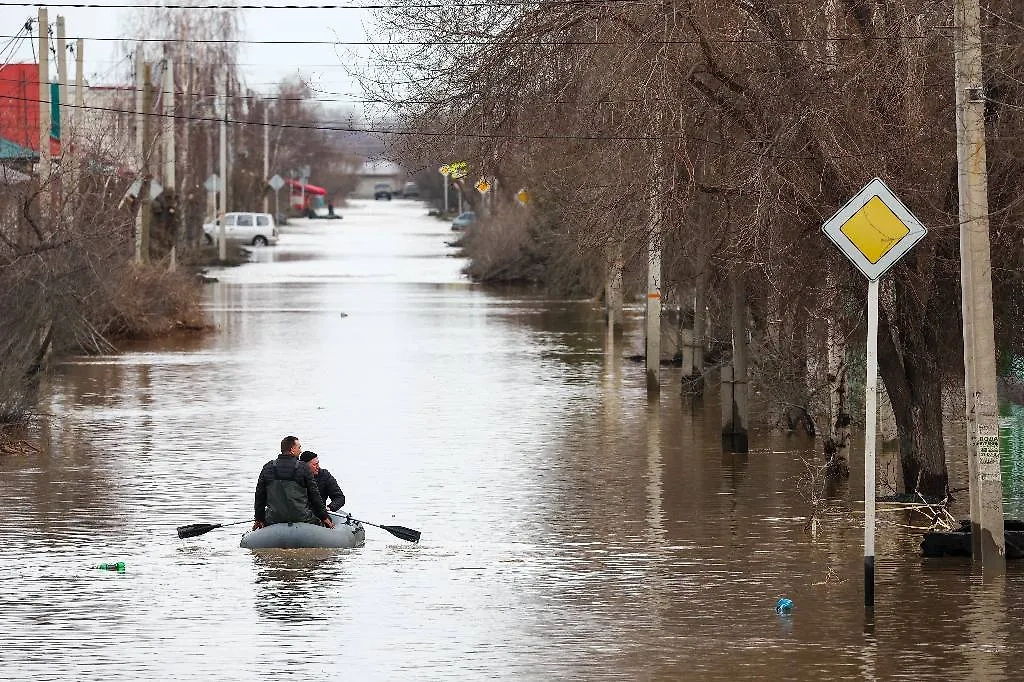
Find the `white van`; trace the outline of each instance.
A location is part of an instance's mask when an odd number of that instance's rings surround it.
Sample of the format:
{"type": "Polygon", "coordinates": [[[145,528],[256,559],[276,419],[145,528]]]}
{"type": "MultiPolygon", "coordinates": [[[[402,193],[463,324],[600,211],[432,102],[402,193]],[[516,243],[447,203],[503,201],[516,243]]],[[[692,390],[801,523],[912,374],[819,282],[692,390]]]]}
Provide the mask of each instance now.
{"type": "MultiPolygon", "coordinates": [[[[279,238],[279,234],[273,217],[267,213],[241,212],[230,212],[224,215],[224,222],[225,236],[228,241],[238,241],[255,246],[277,245],[279,238]]],[[[211,244],[215,243],[219,237],[220,227],[220,220],[202,225],[206,242],[211,244]]]]}

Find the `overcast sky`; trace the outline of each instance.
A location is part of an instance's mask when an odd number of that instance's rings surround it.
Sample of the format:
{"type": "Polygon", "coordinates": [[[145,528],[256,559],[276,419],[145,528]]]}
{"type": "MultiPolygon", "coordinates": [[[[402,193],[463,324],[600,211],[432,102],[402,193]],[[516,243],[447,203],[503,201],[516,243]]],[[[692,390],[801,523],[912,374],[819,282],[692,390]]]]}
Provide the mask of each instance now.
{"type": "MultiPolygon", "coordinates": [[[[309,44],[293,45],[243,45],[240,54],[241,68],[249,86],[259,92],[270,92],[275,84],[289,76],[300,74],[320,90],[341,95],[323,95],[341,100],[359,99],[362,94],[346,73],[343,61],[366,63],[367,48],[309,44]]],[[[243,13],[243,38],[250,40],[336,41],[359,42],[369,40],[363,26],[372,29],[372,16],[368,10],[358,9],[315,10],[299,9],[245,9],[243,13]]],[[[58,14],[65,17],[67,37],[85,39],[85,74],[89,84],[116,84],[125,70],[116,63],[122,53],[116,42],[89,41],[90,37],[108,37],[129,38],[129,18],[135,10],[120,8],[79,8],[50,6],[48,19],[53,27],[58,14]]],[[[29,18],[37,18],[37,8],[0,5],[0,51],[29,18]]],[[[13,57],[8,50],[0,52],[0,62],[34,62],[34,41],[22,41],[13,57]]],[[[128,5],[131,0],[70,0],[100,5],[128,5]]],[[[282,0],[266,0],[266,4],[290,4],[282,0]]],[[[74,65],[69,62],[69,79],[74,79],[74,65]]],[[[339,106],[352,106],[345,101],[338,101],[339,106]]],[[[244,4],[258,4],[247,0],[244,4]]]]}

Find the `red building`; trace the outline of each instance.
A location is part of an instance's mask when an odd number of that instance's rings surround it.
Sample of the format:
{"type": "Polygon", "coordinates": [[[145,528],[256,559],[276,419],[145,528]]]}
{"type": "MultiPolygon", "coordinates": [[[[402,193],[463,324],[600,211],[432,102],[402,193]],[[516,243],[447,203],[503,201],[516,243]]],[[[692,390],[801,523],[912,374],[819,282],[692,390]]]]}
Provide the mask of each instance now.
{"type": "MultiPolygon", "coordinates": [[[[38,64],[10,64],[0,67],[0,137],[38,153],[39,149],[39,117],[40,111],[39,98],[38,64]]],[[[50,143],[50,152],[54,157],[60,154],[60,136],[58,106],[58,89],[56,84],[51,84],[52,119],[50,143]]]]}

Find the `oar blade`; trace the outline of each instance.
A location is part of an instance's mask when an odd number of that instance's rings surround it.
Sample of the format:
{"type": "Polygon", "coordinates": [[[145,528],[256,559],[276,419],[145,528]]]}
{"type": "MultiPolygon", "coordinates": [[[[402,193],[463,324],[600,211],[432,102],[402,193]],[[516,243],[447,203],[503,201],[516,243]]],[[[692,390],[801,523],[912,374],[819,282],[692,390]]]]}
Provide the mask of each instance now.
{"type": "Polygon", "coordinates": [[[421,535],[420,531],[401,526],[383,525],[380,527],[398,538],[417,544],[420,539],[421,535]]]}
{"type": "Polygon", "coordinates": [[[196,523],[178,527],[176,528],[178,537],[182,539],[200,536],[213,530],[221,526],[221,524],[196,523]]]}

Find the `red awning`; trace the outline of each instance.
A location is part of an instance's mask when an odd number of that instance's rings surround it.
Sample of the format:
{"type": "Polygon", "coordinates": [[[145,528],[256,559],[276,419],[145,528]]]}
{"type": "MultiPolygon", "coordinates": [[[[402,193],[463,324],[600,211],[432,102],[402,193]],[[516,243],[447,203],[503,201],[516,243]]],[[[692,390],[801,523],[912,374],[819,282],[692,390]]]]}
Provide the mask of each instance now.
{"type": "Polygon", "coordinates": [[[293,188],[300,191],[303,191],[303,186],[306,194],[318,195],[323,196],[327,194],[327,190],[321,187],[309,184],[304,185],[297,181],[288,179],[286,183],[293,188]]]}

